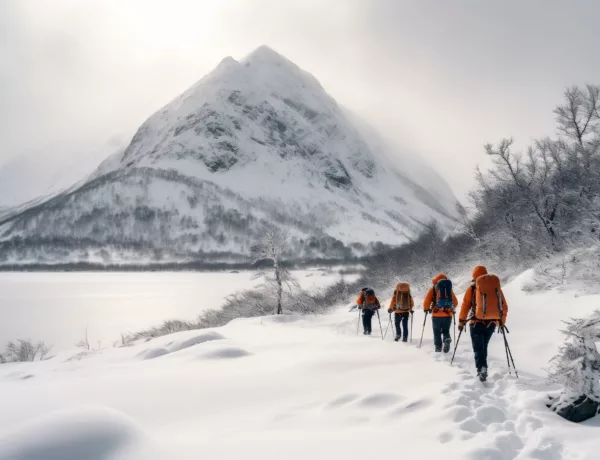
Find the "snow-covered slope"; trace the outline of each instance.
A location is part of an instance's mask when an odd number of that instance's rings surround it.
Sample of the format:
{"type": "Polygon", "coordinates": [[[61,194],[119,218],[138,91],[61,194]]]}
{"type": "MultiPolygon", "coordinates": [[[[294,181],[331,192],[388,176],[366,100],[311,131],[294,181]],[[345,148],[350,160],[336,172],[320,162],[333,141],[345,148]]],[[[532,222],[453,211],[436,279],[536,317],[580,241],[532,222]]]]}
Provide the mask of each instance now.
{"type": "Polygon", "coordinates": [[[215,70],[144,122],[123,154],[104,163],[89,182],[77,190],[0,223],[3,239],[21,238],[37,250],[18,255],[4,251],[4,261],[31,259],[55,260],[65,253],[77,260],[98,261],[97,250],[128,247],[160,260],[194,258],[220,259],[244,255],[266,222],[291,228],[295,238],[294,253],[297,257],[347,256],[364,252],[372,242],[399,244],[418,233],[425,222],[434,219],[452,231],[455,199],[445,182],[418,159],[391,148],[363,123],[347,113],[328,95],[315,78],[269,48],[263,46],[239,62],[227,57],[215,70]],[[62,241],[71,240],[71,248],[62,241]]]}
{"type": "MultiPolygon", "coordinates": [[[[343,308],[333,314],[317,317],[282,316],[237,320],[220,329],[177,333],[125,348],[86,352],[65,352],[46,362],[0,365],[0,393],[3,399],[0,414],[0,459],[46,460],[50,451],[58,458],[83,458],[96,460],[187,459],[208,458],[237,459],[244,457],[267,459],[339,459],[392,458],[464,460],[594,460],[600,448],[598,418],[579,425],[567,422],[545,408],[546,394],[554,390],[545,383],[543,369],[557,348],[562,318],[586,315],[600,301],[598,296],[576,297],[574,291],[527,295],[520,289],[532,275],[528,271],[504,289],[510,306],[508,324],[511,331],[509,339],[520,377],[508,376],[501,337],[494,335],[491,345],[491,378],[485,386],[475,379],[468,335],[462,337],[455,365],[449,366],[450,355],[434,355],[428,321],[422,348],[372,337],[356,337],[356,316],[343,308]]],[[[414,326],[415,340],[420,333],[421,313],[417,311],[414,326]]]]}

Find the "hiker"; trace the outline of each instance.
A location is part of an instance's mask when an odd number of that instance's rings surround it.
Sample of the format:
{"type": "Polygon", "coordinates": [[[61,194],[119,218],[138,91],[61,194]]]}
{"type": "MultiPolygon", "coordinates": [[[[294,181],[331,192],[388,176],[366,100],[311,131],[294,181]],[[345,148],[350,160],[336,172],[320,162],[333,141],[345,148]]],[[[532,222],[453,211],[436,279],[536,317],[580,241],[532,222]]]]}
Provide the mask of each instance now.
{"type": "Polygon", "coordinates": [[[476,368],[479,379],[483,382],[487,381],[488,367],[487,359],[489,342],[495,331],[496,327],[504,327],[507,315],[508,307],[497,276],[488,274],[486,267],[477,265],[472,272],[473,279],[470,286],[465,293],[461,306],[458,329],[462,332],[466,324],[470,322],[470,332],[476,368]]]}
{"type": "Polygon", "coordinates": [[[379,301],[375,295],[375,293],[373,289],[368,288],[368,289],[361,291],[361,292],[356,302],[358,307],[362,310],[363,326],[364,330],[363,335],[371,335],[372,330],[371,323],[372,318],[375,313],[375,311],[381,308],[379,301]]]}
{"type": "Polygon", "coordinates": [[[408,322],[409,316],[413,314],[414,301],[410,291],[410,287],[408,283],[398,283],[395,288],[388,310],[388,314],[394,312],[394,321],[396,332],[395,341],[398,342],[401,338],[403,343],[408,341],[409,333],[408,322]],[[404,333],[402,335],[401,324],[404,333]]]}
{"type": "Polygon", "coordinates": [[[428,292],[424,301],[424,310],[426,314],[430,311],[432,312],[432,323],[434,339],[435,351],[447,353],[449,352],[452,341],[450,330],[454,313],[454,308],[458,305],[458,301],[452,289],[452,283],[445,274],[440,274],[431,280],[433,285],[428,292]]]}

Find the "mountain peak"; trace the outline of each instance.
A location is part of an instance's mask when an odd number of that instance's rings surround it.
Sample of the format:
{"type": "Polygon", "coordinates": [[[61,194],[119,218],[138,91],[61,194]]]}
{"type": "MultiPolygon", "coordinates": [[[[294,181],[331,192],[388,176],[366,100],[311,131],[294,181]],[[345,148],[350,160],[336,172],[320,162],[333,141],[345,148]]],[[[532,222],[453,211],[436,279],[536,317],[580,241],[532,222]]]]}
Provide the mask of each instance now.
{"type": "Polygon", "coordinates": [[[261,45],[247,56],[243,61],[254,62],[291,62],[282,55],[278,53],[267,45],[261,45]]]}

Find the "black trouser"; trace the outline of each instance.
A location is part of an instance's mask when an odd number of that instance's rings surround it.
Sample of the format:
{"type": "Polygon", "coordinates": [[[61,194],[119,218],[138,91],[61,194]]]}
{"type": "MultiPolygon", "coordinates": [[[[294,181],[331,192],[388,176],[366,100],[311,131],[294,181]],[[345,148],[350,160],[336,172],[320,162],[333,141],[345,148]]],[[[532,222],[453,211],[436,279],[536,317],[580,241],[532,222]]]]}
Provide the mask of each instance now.
{"type": "Polygon", "coordinates": [[[470,325],[470,332],[476,367],[478,372],[483,368],[487,368],[488,344],[495,331],[495,323],[487,324],[478,322],[470,325]]]}
{"type": "Polygon", "coordinates": [[[408,340],[409,332],[408,326],[409,312],[403,312],[401,313],[394,313],[394,322],[396,330],[396,336],[402,339],[401,325],[404,332],[404,336],[403,340],[406,341],[408,340]]]}
{"type": "Polygon", "coordinates": [[[452,317],[438,317],[432,316],[432,322],[434,339],[434,343],[436,350],[441,350],[443,343],[447,341],[451,341],[451,337],[450,330],[452,323],[452,317]]]}
{"type": "Polygon", "coordinates": [[[365,332],[370,334],[372,332],[371,321],[374,314],[374,310],[365,309],[362,313],[363,321],[363,327],[365,332]]]}

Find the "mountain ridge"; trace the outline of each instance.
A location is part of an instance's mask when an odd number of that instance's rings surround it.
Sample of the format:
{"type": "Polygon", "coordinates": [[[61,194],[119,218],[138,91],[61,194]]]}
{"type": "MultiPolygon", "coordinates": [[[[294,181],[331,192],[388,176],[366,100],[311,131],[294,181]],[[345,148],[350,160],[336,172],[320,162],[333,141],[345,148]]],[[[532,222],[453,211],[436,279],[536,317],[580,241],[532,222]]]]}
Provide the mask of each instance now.
{"type": "Polygon", "coordinates": [[[438,220],[446,227],[454,226],[454,198],[442,179],[432,181],[438,185],[418,183],[429,169],[413,157],[401,157],[402,171],[396,170],[389,145],[370,135],[327,94],[316,78],[265,45],[238,62],[229,57],[174,100],[154,113],[142,124],[123,153],[108,158],[82,186],[0,221],[0,263],[6,264],[25,259],[35,262],[96,261],[190,261],[213,253],[215,261],[244,259],[251,245],[267,224],[289,227],[294,248],[288,257],[352,257],[366,253],[374,243],[401,244],[417,234],[428,220],[438,220]],[[18,241],[19,250],[11,249],[10,241],[18,241]]]}

